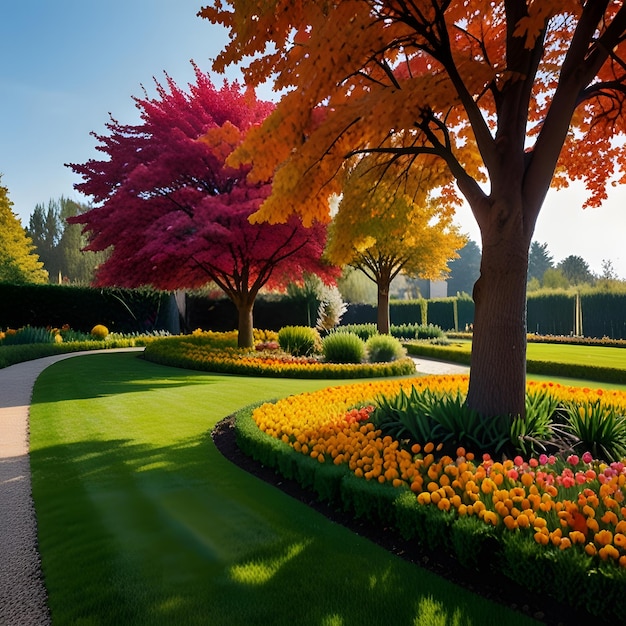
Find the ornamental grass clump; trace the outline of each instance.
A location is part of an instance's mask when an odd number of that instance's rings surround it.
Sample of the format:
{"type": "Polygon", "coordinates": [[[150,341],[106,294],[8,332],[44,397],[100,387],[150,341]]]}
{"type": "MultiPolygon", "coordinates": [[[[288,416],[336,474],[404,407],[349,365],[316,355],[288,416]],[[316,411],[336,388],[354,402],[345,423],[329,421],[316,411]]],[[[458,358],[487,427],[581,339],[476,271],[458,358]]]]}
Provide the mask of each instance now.
{"type": "Polygon", "coordinates": [[[403,389],[394,397],[379,396],[376,400],[372,420],[381,431],[397,439],[404,447],[409,448],[414,444],[424,444],[435,441],[451,452],[459,446],[466,446],[475,450],[501,452],[510,442],[509,423],[504,419],[483,419],[478,412],[471,410],[465,403],[465,395],[458,389],[454,391],[443,391],[427,388],[419,390],[414,387],[407,391],[403,389]]]}
{"type": "Polygon", "coordinates": [[[439,326],[431,324],[421,324],[423,325],[418,325],[415,331],[415,338],[419,340],[425,340],[440,339],[445,337],[445,333],[443,331],[439,326]]]}
{"type": "Polygon", "coordinates": [[[310,356],[319,350],[320,342],[319,332],[315,329],[307,326],[287,326],[280,329],[278,333],[278,342],[282,350],[296,357],[306,356],[310,356]]]}
{"type": "Polygon", "coordinates": [[[55,343],[55,333],[51,330],[47,328],[26,326],[17,330],[7,330],[1,344],[6,346],[13,345],[40,344],[55,343]]]}
{"type": "Polygon", "coordinates": [[[366,342],[365,347],[368,362],[388,362],[403,358],[406,354],[401,342],[396,338],[389,335],[372,335],[366,342]]]}
{"type": "Polygon", "coordinates": [[[566,402],[563,406],[565,421],[563,427],[571,435],[574,442],[571,448],[576,452],[581,453],[588,449],[596,457],[612,460],[618,460],[626,457],[626,418],[624,410],[602,402],[599,398],[585,403],[566,402]]]}
{"type": "Polygon", "coordinates": [[[352,363],[356,364],[361,363],[365,360],[366,350],[366,344],[360,337],[353,333],[347,332],[333,332],[325,337],[322,343],[322,350],[325,361],[332,363],[352,363]]]}

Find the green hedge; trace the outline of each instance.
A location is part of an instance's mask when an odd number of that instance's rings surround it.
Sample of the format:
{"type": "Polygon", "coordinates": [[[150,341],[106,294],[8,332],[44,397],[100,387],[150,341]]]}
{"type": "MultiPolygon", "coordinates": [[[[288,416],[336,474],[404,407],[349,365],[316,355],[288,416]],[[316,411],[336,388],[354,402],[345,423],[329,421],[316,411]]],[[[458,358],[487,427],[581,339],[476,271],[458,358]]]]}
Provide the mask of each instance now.
{"type": "Polygon", "coordinates": [[[540,292],[535,294],[529,294],[527,301],[527,324],[528,332],[544,335],[569,335],[575,333],[575,294],[560,292],[540,292]]]}
{"type": "Polygon", "coordinates": [[[0,283],[0,329],[12,328],[17,329],[25,326],[40,327],[61,327],[66,324],[76,331],[89,332],[94,325],[103,324],[112,332],[126,333],[159,330],[178,331],[171,326],[178,323],[178,314],[171,309],[171,300],[170,295],[147,289],[136,290],[109,288],[102,289],[59,285],[15,285],[0,283]]]}
{"type": "Polygon", "coordinates": [[[427,301],[427,323],[438,326],[444,330],[458,330],[456,308],[456,298],[441,298],[427,301]]]}
{"type": "Polygon", "coordinates": [[[424,325],[428,323],[427,316],[427,311],[428,301],[423,299],[418,300],[400,301],[390,301],[390,321],[395,325],[411,324],[424,325]]]}
{"type": "Polygon", "coordinates": [[[608,293],[596,292],[596,293],[581,294],[582,322],[583,335],[597,337],[609,337],[613,339],[626,339],[626,294],[620,293],[608,293]]]}
{"type": "MultiPolygon", "coordinates": [[[[317,312],[313,310],[311,319],[311,312],[307,313],[306,303],[301,300],[297,300],[278,295],[269,294],[256,297],[253,314],[254,318],[254,327],[277,331],[286,326],[315,325],[317,312]]],[[[191,294],[186,296],[186,309],[185,332],[191,332],[199,328],[222,332],[238,329],[238,312],[232,301],[225,297],[211,298],[191,294]]]]}

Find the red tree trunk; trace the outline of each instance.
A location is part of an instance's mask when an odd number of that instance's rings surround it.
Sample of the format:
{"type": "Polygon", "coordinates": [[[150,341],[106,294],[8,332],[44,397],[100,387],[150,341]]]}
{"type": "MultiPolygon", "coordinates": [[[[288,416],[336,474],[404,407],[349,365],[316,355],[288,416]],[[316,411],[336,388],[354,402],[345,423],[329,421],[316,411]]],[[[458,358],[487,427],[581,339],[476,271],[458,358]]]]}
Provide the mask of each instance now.
{"type": "Polygon", "coordinates": [[[483,247],[481,263],[481,275],[474,288],[475,311],[469,388],[467,405],[486,416],[507,415],[525,415],[526,367],[526,291],[529,243],[519,227],[514,228],[509,225],[498,224],[482,230],[483,247]]]}

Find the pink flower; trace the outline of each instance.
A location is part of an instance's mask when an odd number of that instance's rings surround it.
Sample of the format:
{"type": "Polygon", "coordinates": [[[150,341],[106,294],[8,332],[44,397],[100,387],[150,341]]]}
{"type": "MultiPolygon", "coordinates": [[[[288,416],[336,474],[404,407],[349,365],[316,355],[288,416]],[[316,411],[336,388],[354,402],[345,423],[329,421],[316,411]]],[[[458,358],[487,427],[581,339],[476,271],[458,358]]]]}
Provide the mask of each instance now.
{"type": "Polygon", "coordinates": [[[580,459],[579,458],[577,455],[574,454],[567,457],[567,462],[573,466],[579,465],[578,464],[580,459]]]}
{"type": "Polygon", "coordinates": [[[587,451],[583,454],[582,459],[584,463],[591,463],[593,459],[593,457],[591,453],[587,451]]]}
{"type": "Polygon", "coordinates": [[[507,473],[508,478],[509,478],[513,480],[517,480],[519,476],[518,472],[514,469],[510,469],[507,473]]]}
{"type": "Polygon", "coordinates": [[[514,459],[514,464],[517,466],[522,466],[524,462],[522,457],[518,455],[514,459]]]}
{"type": "Polygon", "coordinates": [[[541,454],[539,458],[539,463],[542,465],[544,465],[548,463],[548,459],[547,455],[543,454],[541,454]]]}

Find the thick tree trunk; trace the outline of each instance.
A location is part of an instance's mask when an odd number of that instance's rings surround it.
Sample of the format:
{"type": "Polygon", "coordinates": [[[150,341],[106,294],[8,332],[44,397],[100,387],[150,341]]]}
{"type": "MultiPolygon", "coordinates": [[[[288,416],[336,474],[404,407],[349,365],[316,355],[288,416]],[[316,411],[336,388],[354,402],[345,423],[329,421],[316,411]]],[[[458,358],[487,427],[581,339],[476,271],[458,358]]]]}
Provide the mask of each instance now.
{"type": "Polygon", "coordinates": [[[253,327],[253,314],[254,298],[250,301],[246,300],[240,301],[235,303],[238,311],[238,347],[243,348],[251,348],[254,346],[253,327]]]}
{"type": "Polygon", "coordinates": [[[389,284],[385,285],[379,282],[377,292],[377,329],[380,334],[389,334],[390,326],[389,301],[389,284]]]}
{"type": "Polygon", "coordinates": [[[493,224],[491,228],[485,228],[482,233],[483,247],[481,263],[481,274],[474,288],[475,311],[469,388],[467,405],[486,416],[507,415],[525,415],[526,367],[526,291],[529,243],[520,227],[515,228],[510,224],[493,224]]]}

